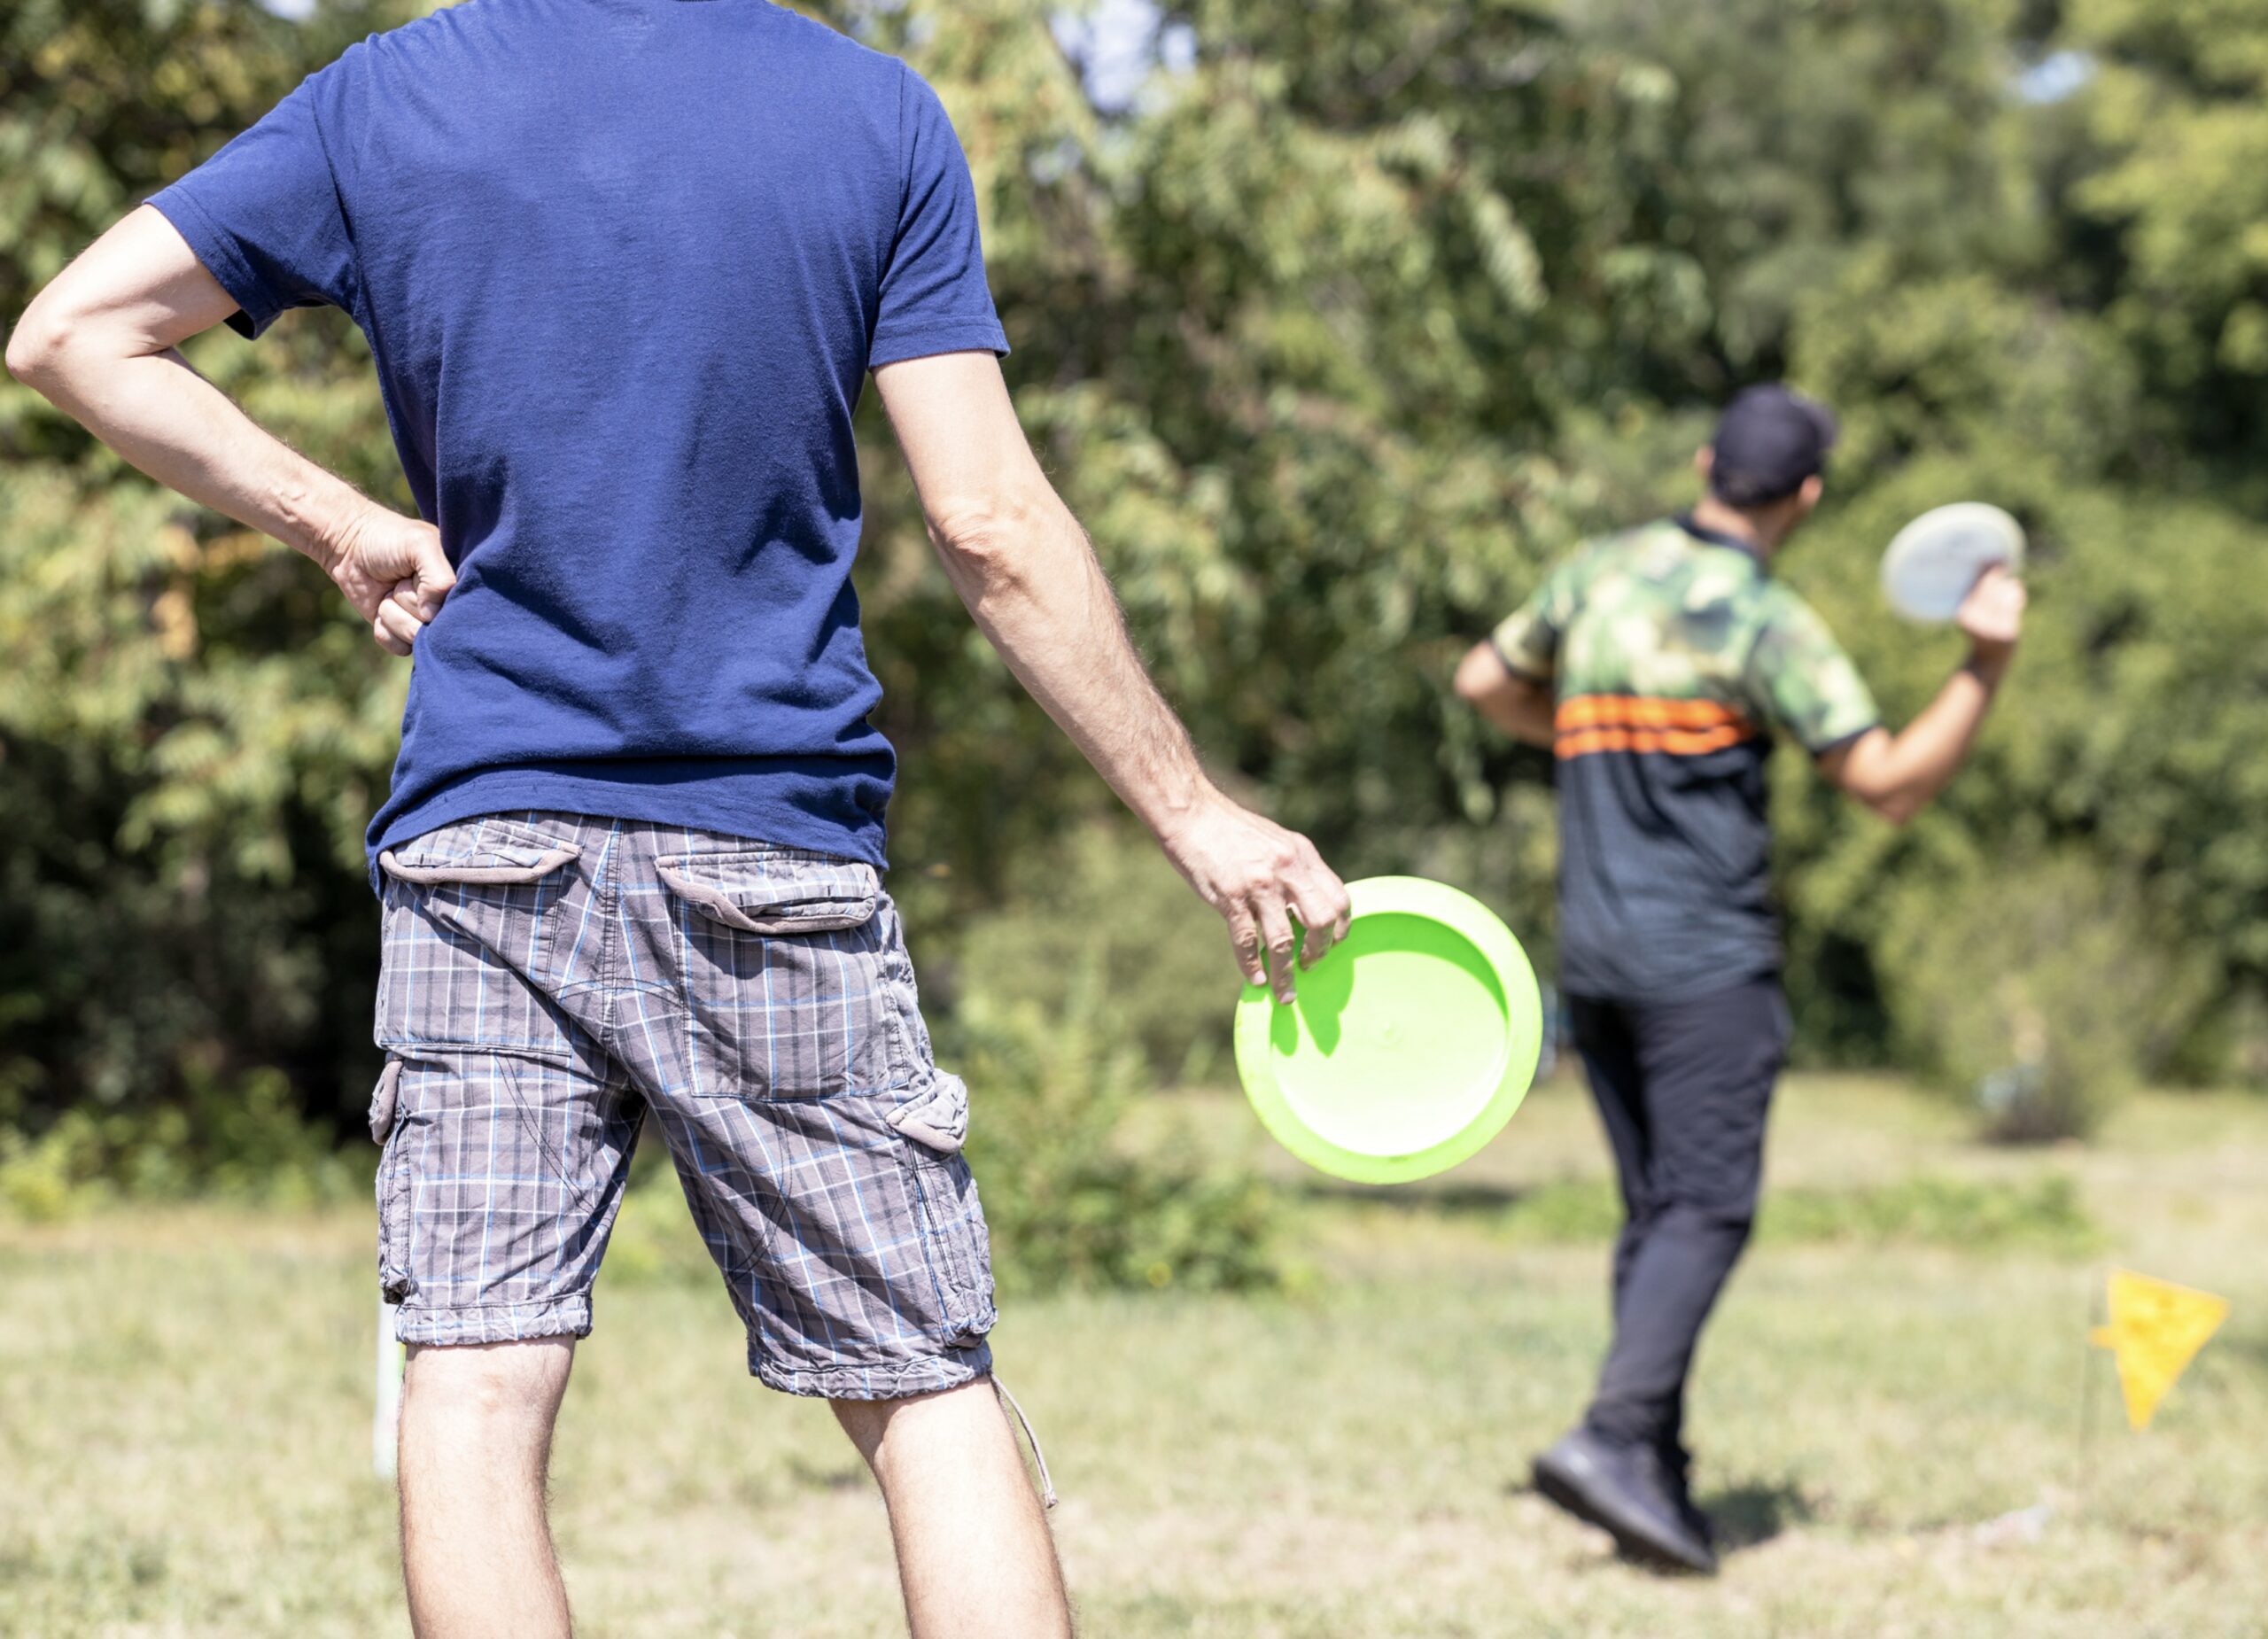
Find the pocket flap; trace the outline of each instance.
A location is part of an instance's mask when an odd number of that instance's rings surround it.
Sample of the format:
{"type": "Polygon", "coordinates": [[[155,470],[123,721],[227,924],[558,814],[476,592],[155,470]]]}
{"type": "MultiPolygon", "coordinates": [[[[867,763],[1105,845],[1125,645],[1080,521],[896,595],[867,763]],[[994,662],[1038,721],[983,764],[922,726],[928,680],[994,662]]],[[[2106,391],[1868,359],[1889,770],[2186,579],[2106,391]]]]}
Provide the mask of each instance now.
{"type": "Polygon", "coordinates": [[[781,850],[765,850],[748,853],[681,856],[656,860],[657,873],[671,891],[707,917],[736,929],[765,935],[821,933],[858,928],[874,915],[881,891],[879,875],[874,867],[861,862],[781,850]]]}
{"type": "Polygon", "coordinates": [[[518,828],[485,822],[470,827],[452,827],[380,853],[378,865],[388,876],[415,883],[523,884],[534,882],[580,857],[580,848],[518,828]]]}
{"type": "Polygon", "coordinates": [[[898,1132],[940,1154],[952,1154],[963,1149],[967,1136],[969,1113],[967,1087],[959,1076],[941,1070],[936,1072],[929,1093],[890,1110],[885,1118],[898,1132]]]}
{"type": "Polygon", "coordinates": [[[375,1086],[368,1116],[369,1132],[374,1142],[383,1145],[388,1138],[395,1119],[400,1082],[403,1068],[402,1060],[389,1056],[375,1086]]]}

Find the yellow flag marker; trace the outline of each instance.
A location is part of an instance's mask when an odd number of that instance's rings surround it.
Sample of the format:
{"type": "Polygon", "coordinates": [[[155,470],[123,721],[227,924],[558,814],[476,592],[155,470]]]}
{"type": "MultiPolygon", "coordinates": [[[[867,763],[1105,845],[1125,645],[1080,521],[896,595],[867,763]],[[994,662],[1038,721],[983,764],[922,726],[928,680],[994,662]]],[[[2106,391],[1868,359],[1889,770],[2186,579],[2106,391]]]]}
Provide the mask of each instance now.
{"type": "Polygon", "coordinates": [[[2109,1272],[2108,1293],[2109,1324],[2092,1331],[2092,1343],[2113,1350],[2130,1424],[2137,1431],[2147,1428],[2158,1405],[2187,1365],[2225,1319],[2230,1305],[2219,1296],[2115,1268],[2109,1272]]]}

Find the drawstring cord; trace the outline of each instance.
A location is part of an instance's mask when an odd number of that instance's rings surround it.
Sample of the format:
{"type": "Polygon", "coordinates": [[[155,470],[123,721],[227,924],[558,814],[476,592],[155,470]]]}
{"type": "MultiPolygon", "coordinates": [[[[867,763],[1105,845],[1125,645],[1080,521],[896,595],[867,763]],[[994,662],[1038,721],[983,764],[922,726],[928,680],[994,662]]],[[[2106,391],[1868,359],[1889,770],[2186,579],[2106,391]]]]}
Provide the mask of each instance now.
{"type": "Polygon", "coordinates": [[[1030,1448],[1038,1472],[1044,1508],[1052,1511],[1060,1499],[1052,1486],[1045,1456],[1032,1424],[1014,1395],[996,1375],[992,1380],[998,1397],[1013,1414],[1030,1448]]]}

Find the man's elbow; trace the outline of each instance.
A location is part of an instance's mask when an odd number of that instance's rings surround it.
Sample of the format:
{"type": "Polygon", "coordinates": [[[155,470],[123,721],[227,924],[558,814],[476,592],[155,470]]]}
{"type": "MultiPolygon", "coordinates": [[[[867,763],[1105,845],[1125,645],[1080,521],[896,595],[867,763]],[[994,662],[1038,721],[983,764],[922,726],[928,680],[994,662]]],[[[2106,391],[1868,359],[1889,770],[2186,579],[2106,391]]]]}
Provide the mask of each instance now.
{"type": "Polygon", "coordinates": [[[47,394],[62,375],[70,349],[70,328],[48,305],[35,300],[11,333],[5,351],[5,366],[10,375],[23,385],[47,394]]]}
{"type": "Polygon", "coordinates": [[[1471,649],[1459,663],[1453,677],[1453,689],[1461,699],[1476,707],[1505,690],[1508,680],[1506,670],[1486,644],[1471,649]]]}
{"type": "Polygon", "coordinates": [[[1869,791],[1854,790],[1851,793],[1865,808],[1895,827],[1903,828],[1911,823],[1928,806],[1928,798],[1921,794],[1900,789],[1869,791]]]}
{"type": "Polygon", "coordinates": [[[59,400],[89,359],[108,343],[102,325],[88,321],[82,307],[60,295],[53,285],[34,299],[9,335],[4,361],[11,377],[51,400],[59,400]]]}
{"type": "Polygon", "coordinates": [[[939,551],[956,572],[988,585],[1018,580],[1025,572],[1034,552],[1051,524],[1050,510],[1029,497],[1008,495],[967,501],[939,508],[929,520],[930,532],[939,551]]]}

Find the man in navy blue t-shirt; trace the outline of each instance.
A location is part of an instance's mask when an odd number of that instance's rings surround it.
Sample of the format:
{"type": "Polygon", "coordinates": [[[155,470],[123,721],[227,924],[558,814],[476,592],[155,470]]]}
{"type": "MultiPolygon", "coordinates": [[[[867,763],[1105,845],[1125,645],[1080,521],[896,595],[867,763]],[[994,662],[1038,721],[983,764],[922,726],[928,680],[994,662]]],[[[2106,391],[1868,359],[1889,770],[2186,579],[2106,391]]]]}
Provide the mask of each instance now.
{"type": "Polygon", "coordinates": [[[895,759],[867,719],[876,702],[849,575],[862,519],[851,414],[872,370],[951,582],[1011,666],[1227,920],[1245,973],[1289,999],[1296,918],[1311,961],[1346,928],[1347,895],[1309,843],[1225,799],[1142,670],[1091,546],[1036,465],[1005,392],[968,169],[937,97],[903,65],[761,0],[472,0],[352,48],[214,158],[120,222],[41,294],[9,341],[8,366],[151,476],[315,558],[392,653],[416,657],[393,787],[368,837],[386,931],[378,1010],[381,1278],[411,1349],[400,1462],[411,1614],[420,1634],[565,1634],[569,1619],[541,1511],[549,1433],[639,1124],[656,1116],[748,1329],[750,1368],[768,1384],[830,1399],[886,1495],[913,1629],[925,1638],[1067,1632],[1060,1573],[990,1376],[990,1281],[981,1214],[960,1154],[967,1091],[930,1060],[895,913],[878,881],[895,759]],[[367,336],[418,519],[382,508],[264,432],[181,361],[176,344],[221,322],[255,337],[289,307],[342,307],[367,336]]]}

